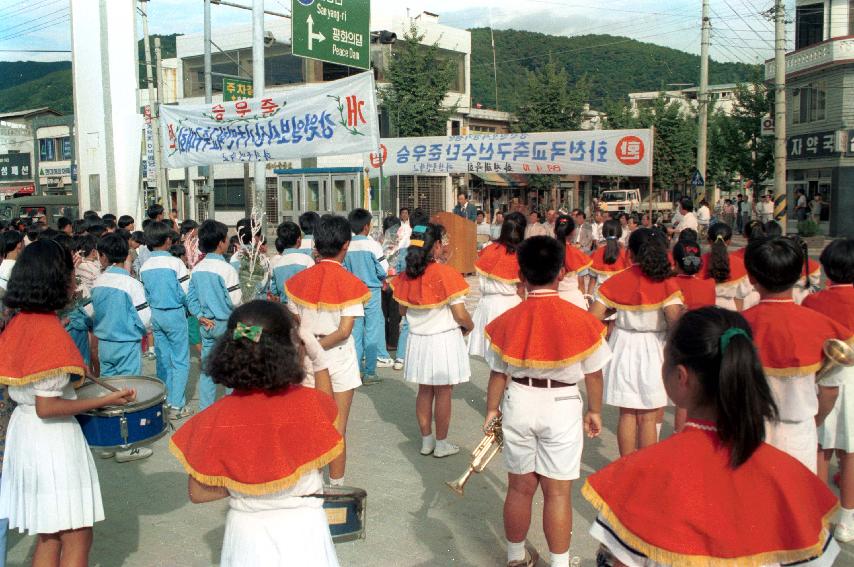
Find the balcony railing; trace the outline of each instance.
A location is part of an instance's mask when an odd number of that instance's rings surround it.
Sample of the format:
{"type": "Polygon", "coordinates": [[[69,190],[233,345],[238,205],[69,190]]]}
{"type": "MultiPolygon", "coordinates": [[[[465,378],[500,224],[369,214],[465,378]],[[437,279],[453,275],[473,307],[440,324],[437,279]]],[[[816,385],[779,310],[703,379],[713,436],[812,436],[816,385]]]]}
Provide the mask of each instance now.
{"type": "MultiPolygon", "coordinates": [[[[830,64],[848,60],[854,60],[854,37],[841,37],[832,39],[795,51],[786,54],[786,72],[787,76],[830,64]]],[[[774,59],[765,62],[765,78],[770,81],[776,77],[774,59]]]]}

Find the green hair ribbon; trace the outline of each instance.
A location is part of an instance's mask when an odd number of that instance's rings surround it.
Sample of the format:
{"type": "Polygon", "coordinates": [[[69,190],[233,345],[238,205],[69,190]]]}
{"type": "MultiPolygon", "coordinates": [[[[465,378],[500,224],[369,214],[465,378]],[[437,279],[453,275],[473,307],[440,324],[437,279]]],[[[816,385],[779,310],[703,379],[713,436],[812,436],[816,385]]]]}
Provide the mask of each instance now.
{"type": "Polygon", "coordinates": [[[260,326],[250,326],[240,322],[238,322],[233,333],[233,339],[237,340],[240,339],[246,339],[255,343],[259,342],[263,332],[263,328],[260,326]]]}
{"type": "Polygon", "coordinates": [[[751,338],[747,331],[741,328],[733,327],[728,329],[721,335],[720,340],[720,349],[722,354],[726,351],[732,339],[737,336],[742,336],[751,341],[751,338]]]}

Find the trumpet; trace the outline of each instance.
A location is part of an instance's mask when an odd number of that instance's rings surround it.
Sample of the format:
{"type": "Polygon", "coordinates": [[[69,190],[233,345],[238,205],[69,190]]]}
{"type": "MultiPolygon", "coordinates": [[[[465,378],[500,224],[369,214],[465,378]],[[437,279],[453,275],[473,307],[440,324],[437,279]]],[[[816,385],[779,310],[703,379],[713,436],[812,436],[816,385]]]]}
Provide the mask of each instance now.
{"type": "Polygon", "coordinates": [[[825,360],[815,376],[816,382],[820,383],[823,378],[832,370],[838,366],[849,367],[854,366],[854,349],[845,342],[838,339],[827,339],[823,344],[823,351],[825,356],[825,360]]]}
{"type": "Polygon", "coordinates": [[[484,429],[485,435],[472,453],[472,459],[466,471],[457,480],[445,482],[448,487],[460,496],[464,496],[464,487],[473,473],[479,473],[483,471],[491,461],[503,448],[503,438],[501,416],[499,415],[488,422],[484,429]]]}

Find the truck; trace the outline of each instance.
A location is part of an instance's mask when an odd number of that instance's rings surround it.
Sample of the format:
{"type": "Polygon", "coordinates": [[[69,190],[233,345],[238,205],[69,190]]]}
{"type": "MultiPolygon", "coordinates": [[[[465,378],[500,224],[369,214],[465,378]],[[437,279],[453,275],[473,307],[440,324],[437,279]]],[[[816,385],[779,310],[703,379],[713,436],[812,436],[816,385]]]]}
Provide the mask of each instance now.
{"type": "Polygon", "coordinates": [[[639,189],[619,189],[603,191],[599,196],[601,208],[607,212],[646,213],[650,211],[651,205],[653,214],[663,215],[670,215],[673,211],[673,205],[671,202],[661,201],[653,199],[651,203],[648,197],[643,200],[639,189]]]}
{"type": "Polygon", "coordinates": [[[80,209],[75,197],[68,195],[39,195],[14,198],[0,201],[0,221],[12,222],[21,219],[28,221],[34,218],[44,215],[50,226],[56,226],[57,220],[61,217],[72,219],[79,218],[80,209]]]}

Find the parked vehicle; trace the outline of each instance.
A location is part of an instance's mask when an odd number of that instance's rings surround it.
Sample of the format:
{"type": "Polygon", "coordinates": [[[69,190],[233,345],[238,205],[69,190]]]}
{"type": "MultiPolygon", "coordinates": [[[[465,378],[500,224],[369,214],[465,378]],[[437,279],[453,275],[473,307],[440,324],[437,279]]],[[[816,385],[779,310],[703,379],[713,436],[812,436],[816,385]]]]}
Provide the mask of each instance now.
{"type": "Polygon", "coordinates": [[[16,198],[0,201],[0,220],[9,222],[18,219],[24,219],[28,221],[34,218],[44,215],[49,225],[55,227],[58,219],[63,216],[70,219],[79,218],[80,214],[79,204],[73,196],[67,195],[42,195],[16,198]]]}
{"type": "Polygon", "coordinates": [[[601,193],[599,197],[602,209],[607,212],[645,213],[650,211],[650,205],[654,214],[671,214],[673,210],[673,204],[669,202],[659,201],[653,200],[651,204],[648,198],[642,199],[640,190],[636,189],[621,189],[617,190],[607,190],[601,193]]]}

